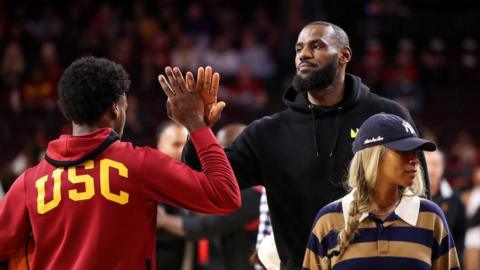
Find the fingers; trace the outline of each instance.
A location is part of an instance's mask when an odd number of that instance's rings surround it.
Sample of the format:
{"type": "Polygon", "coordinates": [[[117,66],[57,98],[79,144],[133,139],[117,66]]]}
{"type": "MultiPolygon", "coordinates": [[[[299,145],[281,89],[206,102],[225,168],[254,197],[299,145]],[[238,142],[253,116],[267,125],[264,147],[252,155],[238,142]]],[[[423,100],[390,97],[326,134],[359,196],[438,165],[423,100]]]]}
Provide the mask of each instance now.
{"type": "Polygon", "coordinates": [[[211,84],[210,95],[215,97],[215,102],[216,100],[216,99],[219,87],[220,77],[219,72],[218,74],[217,72],[213,74],[212,82],[211,84]]]}
{"type": "Polygon", "coordinates": [[[226,105],[226,103],[222,101],[220,101],[213,106],[208,117],[208,123],[211,127],[212,126],[219,120],[221,116],[221,112],[222,112],[226,105]]]}
{"type": "Polygon", "coordinates": [[[187,72],[186,77],[186,85],[187,91],[192,92],[196,91],[195,90],[195,84],[193,74],[191,72],[187,72]]]}
{"type": "Polygon", "coordinates": [[[184,92],[188,91],[187,88],[187,86],[184,78],[182,74],[180,69],[178,67],[174,67],[173,71],[176,79],[177,79],[179,86],[182,92],[184,92]]]}
{"type": "Polygon", "coordinates": [[[202,91],[203,89],[204,82],[205,78],[205,73],[203,67],[199,67],[197,73],[197,80],[195,89],[198,91],[202,91]]]}
{"type": "MultiPolygon", "coordinates": [[[[185,87],[183,85],[183,88],[180,82],[179,83],[179,78],[176,78],[176,77],[173,70],[170,66],[168,66],[165,68],[165,72],[166,74],[171,87],[173,90],[175,94],[184,92],[185,91],[185,87]]],[[[182,75],[182,79],[183,81],[183,77],[182,75]]],[[[180,75],[181,77],[181,72],[180,75]]]]}
{"type": "Polygon", "coordinates": [[[174,96],[175,94],[171,87],[168,83],[166,79],[163,75],[160,75],[158,78],[160,84],[164,92],[167,96],[169,98],[174,96]]]}
{"type": "Polygon", "coordinates": [[[175,120],[173,119],[172,110],[172,104],[170,98],[168,98],[167,101],[166,105],[167,115],[170,119],[175,120]]]}
{"type": "Polygon", "coordinates": [[[205,81],[203,85],[203,91],[206,93],[210,93],[210,89],[212,81],[212,68],[209,66],[208,65],[205,69],[205,81]]]}

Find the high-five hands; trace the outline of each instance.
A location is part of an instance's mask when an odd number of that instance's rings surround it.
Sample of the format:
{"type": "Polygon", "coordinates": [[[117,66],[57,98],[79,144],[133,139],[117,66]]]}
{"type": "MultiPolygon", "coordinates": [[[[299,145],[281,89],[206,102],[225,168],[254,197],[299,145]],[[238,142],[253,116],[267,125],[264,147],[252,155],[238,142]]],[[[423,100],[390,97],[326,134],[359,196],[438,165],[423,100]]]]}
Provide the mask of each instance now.
{"type": "Polygon", "coordinates": [[[167,101],[167,114],[169,118],[185,126],[189,132],[192,132],[203,127],[207,126],[204,116],[205,112],[205,106],[199,93],[193,86],[194,85],[193,74],[187,74],[186,81],[178,68],[165,67],[165,73],[168,78],[168,82],[164,75],[160,75],[158,78],[161,86],[168,98],[167,101]]]}
{"type": "MultiPolygon", "coordinates": [[[[205,69],[205,71],[203,67],[199,67],[197,73],[196,89],[198,90],[201,97],[205,105],[205,115],[206,123],[211,126],[217,122],[220,119],[221,113],[224,108],[226,104],[222,101],[218,102],[217,97],[219,86],[220,79],[220,75],[216,72],[212,74],[212,69],[209,65],[205,69]]],[[[187,72],[187,75],[191,72],[187,72]]]]}
{"type": "Polygon", "coordinates": [[[218,102],[217,97],[219,87],[220,75],[217,73],[212,73],[212,67],[208,66],[204,69],[203,67],[198,68],[196,83],[193,74],[190,72],[186,72],[185,80],[179,68],[165,67],[165,72],[168,78],[168,83],[163,76],[159,76],[160,83],[164,91],[167,95],[171,93],[181,92],[182,93],[187,92],[199,94],[204,105],[204,120],[206,124],[211,126],[217,122],[220,119],[221,113],[226,104],[222,101],[218,102]]]}

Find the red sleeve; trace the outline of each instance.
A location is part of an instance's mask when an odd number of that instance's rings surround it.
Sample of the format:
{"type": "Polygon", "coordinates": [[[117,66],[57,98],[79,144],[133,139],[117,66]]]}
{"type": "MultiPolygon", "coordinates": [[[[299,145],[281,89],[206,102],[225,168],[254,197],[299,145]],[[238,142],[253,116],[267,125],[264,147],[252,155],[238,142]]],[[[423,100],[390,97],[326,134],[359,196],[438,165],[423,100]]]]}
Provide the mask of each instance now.
{"type": "Polygon", "coordinates": [[[26,207],[25,199],[24,178],[24,174],[23,174],[17,178],[6,195],[0,203],[0,261],[5,260],[18,250],[25,242],[30,232],[30,227],[28,224],[28,211],[26,207]]]}
{"type": "Polygon", "coordinates": [[[203,128],[190,134],[202,164],[203,172],[199,172],[192,169],[186,165],[154,149],[146,148],[144,154],[143,168],[142,173],[147,185],[145,192],[149,194],[153,199],[171,204],[175,206],[203,213],[222,214],[229,213],[239,208],[241,203],[240,191],[235,176],[228,160],[223,150],[215,138],[210,128],[203,128]]]}

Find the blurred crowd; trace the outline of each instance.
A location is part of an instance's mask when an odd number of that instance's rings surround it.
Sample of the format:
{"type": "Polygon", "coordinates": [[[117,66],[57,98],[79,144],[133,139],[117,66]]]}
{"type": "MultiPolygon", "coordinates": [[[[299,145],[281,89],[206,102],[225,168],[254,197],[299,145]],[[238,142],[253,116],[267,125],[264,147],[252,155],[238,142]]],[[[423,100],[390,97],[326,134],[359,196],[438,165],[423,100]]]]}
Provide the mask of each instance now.
{"type": "Polygon", "coordinates": [[[455,18],[467,21],[473,16],[478,19],[479,11],[465,6],[456,18],[448,12],[448,1],[434,2],[437,10],[433,11],[413,1],[378,0],[350,1],[222,1],[218,0],[190,1],[157,0],[147,1],[93,1],[89,0],[69,1],[0,1],[0,153],[0,194],[7,191],[13,180],[28,167],[36,164],[48,141],[62,133],[70,132],[69,124],[63,119],[56,105],[56,85],[64,68],[77,57],[84,55],[104,56],[122,64],[131,76],[132,84],[124,139],[139,145],[155,145],[155,127],[166,118],[165,99],[156,79],[166,65],[178,66],[184,71],[195,71],[198,66],[210,65],[221,74],[220,98],[228,104],[219,126],[234,122],[246,123],[281,108],[281,97],[294,73],[294,46],[298,32],[306,22],[325,19],[344,27],[350,36],[354,59],[348,71],[360,76],[374,92],[397,101],[408,108],[425,137],[436,141],[445,152],[446,169],[444,175],[453,189],[464,194],[464,204],[476,186],[480,186],[480,128],[470,124],[480,112],[476,106],[480,98],[473,88],[480,80],[480,37],[473,30],[461,29],[455,18]],[[443,16],[449,16],[446,24],[443,16]]]}

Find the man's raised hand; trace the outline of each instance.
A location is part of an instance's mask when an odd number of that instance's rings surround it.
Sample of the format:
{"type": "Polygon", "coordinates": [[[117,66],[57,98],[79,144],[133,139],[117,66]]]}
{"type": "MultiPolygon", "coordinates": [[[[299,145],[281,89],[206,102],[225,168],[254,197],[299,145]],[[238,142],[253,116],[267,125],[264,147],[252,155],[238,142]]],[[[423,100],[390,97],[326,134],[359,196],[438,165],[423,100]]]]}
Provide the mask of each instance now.
{"type": "Polygon", "coordinates": [[[169,118],[183,125],[191,132],[206,126],[204,115],[205,111],[205,106],[199,93],[193,89],[193,75],[187,75],[187,82],[183,77],[179,69],[177,68],[166,67],[165,72],[167,79],[163,74],[158,77],[160,84],[167,97],[167,114],[169,118]]]}
{"type": "Polygon", "coordinates": [[[209,65],[204,69],[203,67],[199,67],[197,73],[197,79],[195,88],[199,93],[205,105],[205,117],[207,124],[211,126],[217,122],[220,119],[221,113],[226,104],[223,101],[217,102],[218,89],[219,89],[220,76],[218,72],[213,73],[212,69],[209,65]]]}

